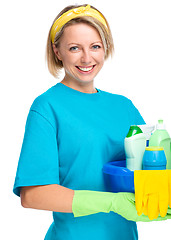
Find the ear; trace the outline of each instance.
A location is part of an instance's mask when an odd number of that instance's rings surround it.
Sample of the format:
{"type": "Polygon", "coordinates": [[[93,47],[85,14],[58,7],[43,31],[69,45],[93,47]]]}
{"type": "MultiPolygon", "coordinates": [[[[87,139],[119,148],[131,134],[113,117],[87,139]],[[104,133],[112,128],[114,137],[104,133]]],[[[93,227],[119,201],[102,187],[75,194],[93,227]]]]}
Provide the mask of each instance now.
{"type": "Polygon", "coordinates": [[[59,48],[56,47],[54,43],[52,46],[53,46],[53,50],[55,54],[60,61],[62,61],[61,55],[59,51],[59,48]]]}

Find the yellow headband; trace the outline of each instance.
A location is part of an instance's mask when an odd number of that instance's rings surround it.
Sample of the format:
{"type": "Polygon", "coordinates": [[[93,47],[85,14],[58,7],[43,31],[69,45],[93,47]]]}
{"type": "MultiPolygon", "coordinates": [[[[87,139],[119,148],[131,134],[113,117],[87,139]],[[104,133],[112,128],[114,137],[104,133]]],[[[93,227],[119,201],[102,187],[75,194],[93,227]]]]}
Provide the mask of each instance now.
{"type": "Polygon", "coordinates": [[[98,20],[107,28],[107,25],[105,20],[101,13],[96,10],[90,7],[92,6],[88,5],[85,7],[80,7],[73,9],[70,10],[61,15],[54,23],[51,30],[51,40],[53,44],[54,42],[55,36],[58,31],[68,22],[72,19],[82,16],[90,16],[96,18],[98,20]]]}

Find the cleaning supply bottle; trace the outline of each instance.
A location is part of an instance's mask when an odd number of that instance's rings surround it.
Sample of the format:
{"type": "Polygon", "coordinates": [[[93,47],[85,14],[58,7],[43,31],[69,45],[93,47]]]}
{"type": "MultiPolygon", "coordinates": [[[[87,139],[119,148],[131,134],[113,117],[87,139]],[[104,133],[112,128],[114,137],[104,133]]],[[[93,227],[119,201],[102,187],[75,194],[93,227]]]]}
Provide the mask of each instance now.
{"type": "Polygon", "coordinates": [[[126,157],[126,167],[130,170],[132,171],[137,170],[142,170],[142,161],[145,150],[146,144],[146,137],[145,135],[139,127],[135,125],[131,126],[127,135],[124,142],[124,145],[126,157]]]}
{"type": "Polygon", "coordinates": [[[146,145],[148,148],[149,144],[149,140],[152,134],[152,133],[155,129],[155,125],[152,125],[145,124],[141,125],[137,125],[142,131],[145,135],[146,137],[146,145]]]}
{"type": "Polygon", "coordinates": [[[166,129],[165,130],[165,125],[163,124],[163,120],[158,120],[158,124],[156,125],[156,129],[155,131],[150,138],[149,142],[149,146],[157,146],[162,147],[164,148],[165,156],[166,154],[167,163],[166,167],[167,169],[171,169],[171,153],[170,142],[170,137],[166,129]]]}
{"type": "Polygon", "coordinates": [[[152,146],[154,147],[146,147],[143,158],[143,170],[165,170],[166,168],[167,161],[165,153],[163,147],[158,147],[152,146]]]}

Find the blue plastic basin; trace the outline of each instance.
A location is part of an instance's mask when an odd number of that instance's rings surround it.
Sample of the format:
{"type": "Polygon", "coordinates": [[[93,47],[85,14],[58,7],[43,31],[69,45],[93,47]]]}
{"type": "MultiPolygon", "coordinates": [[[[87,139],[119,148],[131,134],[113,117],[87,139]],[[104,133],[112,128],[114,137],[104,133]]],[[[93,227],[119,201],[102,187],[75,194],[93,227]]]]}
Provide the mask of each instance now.
{"type": "Polygon", "coordinates": [[[106,187],[106,190],[110,192],[130,192],[134,193],[135,192],[134,187],[134,172],[126,168],[126,160],[122,160],[124,161],[119,161],[109,162],[104,165],[103,168],[104,179],[106,187]]]}

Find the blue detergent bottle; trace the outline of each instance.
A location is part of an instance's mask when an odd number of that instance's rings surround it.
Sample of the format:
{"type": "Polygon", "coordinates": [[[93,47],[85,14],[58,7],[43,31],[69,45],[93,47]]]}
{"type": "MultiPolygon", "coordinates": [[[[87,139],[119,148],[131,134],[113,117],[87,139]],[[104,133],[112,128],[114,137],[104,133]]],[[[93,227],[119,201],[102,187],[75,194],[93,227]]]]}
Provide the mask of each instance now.
{"type": "Polygon", "coordinates": [[[143,158],[143,170],[165,170],[166,168],[166,164],[167,162],[165,152],[163,147],[146,147],[145,152],[143,158]]]}

